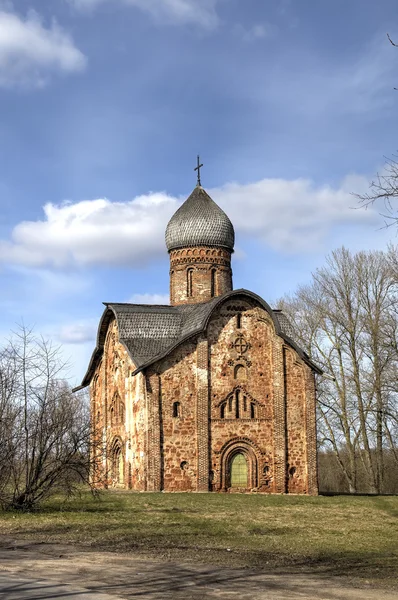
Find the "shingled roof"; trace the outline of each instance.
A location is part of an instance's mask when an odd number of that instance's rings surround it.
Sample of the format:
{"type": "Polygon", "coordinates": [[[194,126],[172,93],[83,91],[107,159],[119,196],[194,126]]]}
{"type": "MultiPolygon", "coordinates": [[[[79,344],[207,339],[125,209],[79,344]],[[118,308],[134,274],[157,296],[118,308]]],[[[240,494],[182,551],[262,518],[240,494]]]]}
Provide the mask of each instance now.
{"type": "Polygon", "coordinates": [[[227,248],[233,252],[235,237],[234,229],[230,220],[224,211],[218,206],[201,186],[197,186],[188,198],[175,213],[170,220],[167,226],[165,236],[167,248],[170,251],[178,248],[203,245],[208,246],[218,246],[227,248]]]}
{"type": "Polygon", "coordinates": [[[263,299],[252,292],[243,289],[239,289],[227,293],[208,302],[198,304],[174,306],[162,305],[146,305],[111,303],[104,303],[106,307],[99,325],[96,347],[92,355],[88,369],[81,385],[76,390],[88,386],[98,363],[102,357],[107,330],[112,317],[116,318],[118,326],[120,342],[125,346],[136,368],[135,374],[168,355],[183,342],[205,331],[211,315],[216,308],[225,301],[236,296],[245,296],[255,300],[268,312],[272,319],[277,333],[291,346],[296,350],[304,361],[312,367],[317,373],[321,373],[320,369],[310,360],[308,356],[292,339],[293,329],[286,316],[280,311],[274,311],[263,299]]]}

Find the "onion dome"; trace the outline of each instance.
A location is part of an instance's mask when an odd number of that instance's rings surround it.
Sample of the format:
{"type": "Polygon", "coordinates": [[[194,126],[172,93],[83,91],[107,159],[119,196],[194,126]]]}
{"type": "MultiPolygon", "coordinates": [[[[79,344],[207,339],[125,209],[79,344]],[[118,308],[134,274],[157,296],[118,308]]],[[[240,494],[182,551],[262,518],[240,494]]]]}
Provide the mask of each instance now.
{"type": "Polygon", "coordinates": [[[187,199],[171,218],[167,226],[165,237],[168,251],[184,247],[205,246],[217,246],[226,248],[233,252],[235,237],[233,225],[228,217],[220,207],[216,204],[202,187],[198,185],[187,199]]]}

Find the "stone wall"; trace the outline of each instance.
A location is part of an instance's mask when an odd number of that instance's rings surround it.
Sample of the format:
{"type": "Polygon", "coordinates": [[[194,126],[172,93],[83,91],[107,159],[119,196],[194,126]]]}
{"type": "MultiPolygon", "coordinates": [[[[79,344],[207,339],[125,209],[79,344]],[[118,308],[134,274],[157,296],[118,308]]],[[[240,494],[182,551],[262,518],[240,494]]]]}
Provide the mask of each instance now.
{"type": "Polygon", "coordinates": [[[226,301],[213,313],[206,333],[182,344],[167,357],[151,367],[145,374],[132,375],[135,368],[124,347],[119,341],[116,320],[111,321],[106,338],[103,358],[94,375],[91,386],[93,421],[96,425],[98,439],[102,439],[107,448],[106,456],[100,460],[105,484],[149,491],[238,491],[230,476],[231,461],[239,454],[244,455],[247,466],[247,489],[268,493],[317,493],[315,407],[314,376],[309,366],[276,333],[272,317],[257,302],[242,295],[226,301]],[[118,451],[122,457],[118,468],[118,451]]]}
{"type": "MultiPolygon", "coordinates": [[[[148,440],[148,456],[158,455],[161,459],[159,465],[159,471],[153,480],[149,482],[149,486],[156,490],[163,489],[167,491],[195,491],[197,487],[197,478],[198,474],[197,463],[198,452],[197,447],[197,354],[196,341],[184,343],[168,357],[148,371],[146,380],[150,382],[157,381],[157,390],[151,384],[151,396],[148,402],[158,406],[158,417],[159,435],[155,430],[156,426],[149,417],[148,440]]],[[[150,414],[154,414],[154,409],[149,408],[150,414]]]]}
{"type": "Polygon", "coordinates": [[[146,432],[146,417],[143,388],[143,375],[131,376],[135,368],[131,361],[125,348],[119,341],[117,324],[114,318],[109,324],[104,346],[103,357],[94,374],[91,384],[91,410],[94,435],[92,447],[97,459],[98,468],[95,476],[99,485],[107,487],[125,487],[145,490],[146,482],[145,448],[146,432]]]}

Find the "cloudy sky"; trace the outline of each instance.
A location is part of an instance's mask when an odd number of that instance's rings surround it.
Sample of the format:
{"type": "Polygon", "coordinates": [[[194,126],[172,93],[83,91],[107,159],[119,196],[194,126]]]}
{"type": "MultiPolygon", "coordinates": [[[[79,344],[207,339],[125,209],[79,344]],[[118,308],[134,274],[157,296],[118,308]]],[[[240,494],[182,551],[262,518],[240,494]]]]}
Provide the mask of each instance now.
{"type": "Polygon", "coordinates": [[[384,230],[377,210],[357,210],[352,192],[363,192],[384,161],[397,151],[396,129],[398,105],[398,51],[389,44],[385,32],[398,39],[397,0],[332,0],[119,0],[0,0],[0,274],[1,340],[22,320],[64,346],[64,355],[70,357],[72,383],[78,383],[87,365],[104,301],[167,303],[168,285],[168,258],[163,240],[166,222],[195,185],[194,168],[198,151],[205,165],[201,183],[233,220],[237,236],[233,283],[262,295],[270,303],[307,280],[329,251],[343,244],[352,249],[385,248],[389,240],[396,241],[394,230],[384,230]]]}

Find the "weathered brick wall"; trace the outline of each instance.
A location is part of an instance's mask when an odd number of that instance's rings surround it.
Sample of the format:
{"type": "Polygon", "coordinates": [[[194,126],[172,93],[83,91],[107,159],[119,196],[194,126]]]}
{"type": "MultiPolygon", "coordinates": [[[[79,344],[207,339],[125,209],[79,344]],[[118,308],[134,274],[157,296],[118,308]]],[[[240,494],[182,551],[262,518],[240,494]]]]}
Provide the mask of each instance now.
{"type": "Polygon", "coordinates": [[[286,372],[285,379],[286,383],[287,447],[287,488],[289,493],[306,493],[308,488],[307,460],[306,443],[306,409],[305,386],[305,369],[307,368],[292,349],[286,347],[285,352],[285,366],[286,372]]]}
{"type": "Polygon", "coordinates": [[[316,392],[315,375],[313,371],[307,367],[305,369],[305,391],[306,413],[306,451],[308,478],[308,484],[307,493],[313,495],[318,495],[318,472],[317,449],[316,420],[316,392]]]}
{"type": "Polygon", "coordinates": [[[208,328],[208,337],[210,348],[210,374],[211,396],[211,470],[212,490],[227,489],[230,485],[228,478],[228,465],[230,457],[240,448],[244,450],[250,465],[250,482],[252,488],[260,488],[264,491],[273,491],[273,437],[274,433],[273,414],[273,359],[272,346],[274,331],[271,319],[265,311],[246,299],[237,297],[226,303],[213,315],[208,328]],[[237,415],[237,404],[239,404],[239,412],[237,415]]]}
{"type": "Polygon", "coordinates": [[[123,455],[123,485],[136,490],[199,491],[231,489],[230,464],[236,452],[243,453],[248,465],[248,487],[262,492],[275,493],[317,493],[315,409],[315,392],[313,372],[276,333],[271,317],[256,301],[243,296],[224,302],[211,317],[207,333],[183,344],[145,373],[131,377],[134,368],[124,347],[119,341],[116,320],[110,323],[106,339],[103,358],[94,375],[91,385],[93,423],[97,424],[97,434],[107,447],[106,461],[100,460],[108,485],[117,485],[112,458],[116,440],[120,444],[123,455]],[[123,418],[115,416],[115,397],[124,403],[123,418]]]}
{"type": "Polygon", "coordinates": [[[170,300],[172,305],[186,304],[204,302],[232,290],[231,253],[225,249],[206,247],[196,247],[170,251],[170,300]],[[191,269],[192,274],[188,275],[191,269]]]}
{"type": "Polygon", "coordinates": [[[159,418],[159,436],[150,435],[149,454],[157,452],[161,459],[159,480],[162,488],[167,491],[197,491],[198,471],[197,422],[197,340],[184,343],[169,356],[153,367],[159,375],[155,375],[153,371],[148,372],[147,377],[150,381],[157,377],[159,382],[159,418]]]}
{"type": "Polygon", "coordinates": [[[145,472],[144,455],[145,433],[146,429],[142,387],[142,375],[131,377],[134,367],[124,346],[119,342],[117,324],[114,318],[109,325],[104,347],[103,357],[94,374],[91,385],[91,411],[94,416],[94,438],[92,447],[97,456],[99,469],[97,474],[98,483],[107,486],[118,486],[131,487],[135,489],[145,489],[146,476],[145,472]],[[114,452],[120,447],[123,466],[116,471],[114,452]]]}

